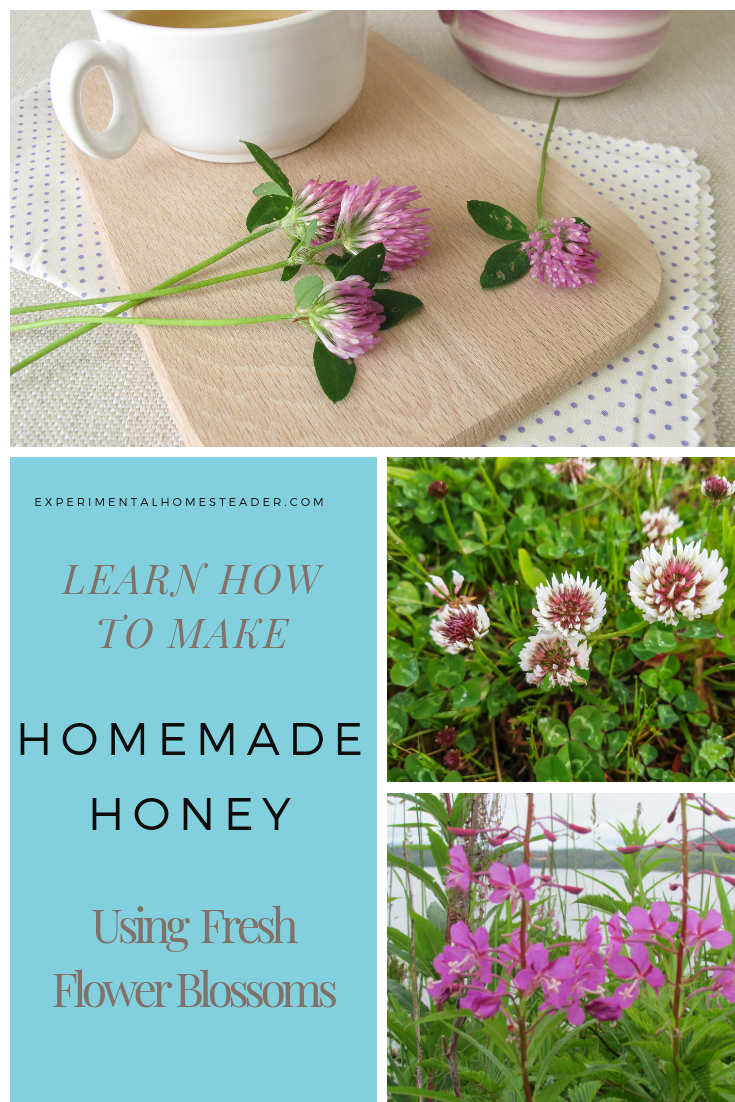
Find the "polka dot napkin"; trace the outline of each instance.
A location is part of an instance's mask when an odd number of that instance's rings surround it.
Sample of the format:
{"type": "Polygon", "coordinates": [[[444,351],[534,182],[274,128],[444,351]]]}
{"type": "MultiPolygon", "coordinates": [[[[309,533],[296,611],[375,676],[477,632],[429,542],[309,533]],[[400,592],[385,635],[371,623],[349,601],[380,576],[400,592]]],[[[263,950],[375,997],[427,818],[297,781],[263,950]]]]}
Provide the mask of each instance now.
{"type": "MultiPolygon", "coordinates": [[[[665,446],[686,447],[716,443],[714,404],[714,314],[713,227],[708,170],[697,163],[696,153],[555,128],[549,154],[638,221],[658,251],[667,282],[666,304],[653,330],[644,340],[557,399],[488,442],[491,446],[665,446]]],[[[51,282],[82,298],[114,293],[119,289],[51,104],[48,82],[43,82],[11,104],[12,189],[11,194],[11,265],[51,282]]],[[[540,147],[546,134],[544,126],[506,117],[506,121],[540,147]]]]}

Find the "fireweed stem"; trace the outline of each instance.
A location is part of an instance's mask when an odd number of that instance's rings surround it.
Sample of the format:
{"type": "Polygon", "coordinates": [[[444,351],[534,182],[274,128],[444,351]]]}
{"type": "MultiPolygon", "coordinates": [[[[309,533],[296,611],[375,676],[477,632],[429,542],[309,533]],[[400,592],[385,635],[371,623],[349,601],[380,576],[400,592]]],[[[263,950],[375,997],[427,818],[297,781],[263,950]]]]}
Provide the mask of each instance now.
{"type": "Polygon", "coordinates": [[[285,260],[189,284],[158,290],[151,290],[134,294],[118,293],[120,294],[90,299],[82,299],[56,303],[14,308],[9,311],[12,316],[31,312],[48,311],[105,304],[119,301],[123,299],[130,303],[134,300],[142,301],[182,293],[207,287],[241,278],[284,268],[290,264],[290,260],[285,260]]]}
{"type": "Polygon", "coordinates": [[[539,222],[543,220],[542,201],[542,195],[545,177],[548,145],[560,102],[560,98],[557,98],[555,102],[551,117],[542,149],[540,177],[537,192],[537,210],[539,222]]]}
{"type": "MultiPolygon", "coordinates": [[[[518,1019],[518,1033],[523,1086],[526,1102],[533,1102],[533,1098],[528,1071],[528,1042],[525,1015],[525,998],[521,997],[519,1004],[518,1019]]],[[[527,795],[527,816],[523,844],[523,860],[526,865],[530,865],[530,844],[533,824],[534,810],[534,799],[532,794],[527,795]]],[[[522,899],[521,904],[521,915],[520,938],[519,946],[521,967],[526,968],[527,935],[529,912],[528,900],[522,899]]]]}
{"type": "MultiPolygon", "coordinates": [[[[216,327],[286,320],[300,320],[292,313],[250,317],[223,319],[184,319],[162,318],[141,318],[135,317],[127,318],[106,316],[97,320],[94,324],[115,324],[192,327],[193,326],[216,327]]],[[[11,327],[11,332],[28,330],[50,325],[71,324],[79,320],[79,316],[72,316],[19,324],[11,327]]]]}
{"type": "MultiPolygon", "coordinates": [[[[209,258],[181,272],[153,288],[155,290],[167,288],[223,258],[246,244],[263,236],[277,228],[278,224],[274,224],[244,238],[209,258]]],[[[98,318],[90,323],[81,327],[49,344],[16,364],[9,370],[11,375],[72,340],[94,329],[100,323],[98,318]]],[[[122,304],[113,311],[108,316],[124,313],[128,309],[140,303],[134,301],[130,301],[122,304]]]]}
{"type": "Polygon", "coordinates": [[[674,1020],[674,1027],[672,1043],[673,1062],[678,1074],[678,1062],[681,1032],[680,1034],[681,1001],[685,944],[685,934],[687,923],[689,896],[689,863],[687,819],[686,815],[687,807],[687,797],[683,792],[680,797],[680,802],[682,821],[682,915],[676,961],[676,973],[672,1012],[674,1020]]]}

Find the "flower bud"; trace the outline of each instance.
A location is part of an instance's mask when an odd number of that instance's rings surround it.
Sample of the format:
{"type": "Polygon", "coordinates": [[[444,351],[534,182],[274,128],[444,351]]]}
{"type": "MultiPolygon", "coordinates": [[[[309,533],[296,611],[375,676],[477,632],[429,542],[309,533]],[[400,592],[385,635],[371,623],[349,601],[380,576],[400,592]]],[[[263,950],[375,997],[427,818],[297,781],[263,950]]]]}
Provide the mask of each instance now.
{"type": "Polygon", "coordinates": [[[458,733],[456,728],[447,726],[435,735],[435,740],[439,746],[447,748],[452,747],[454,744],[458,733]]]}
{"type": "Polygon", "coordinates": [[[714,505],[719,505],[727,499],[735,494],[735,482],[732,483],[723,477],[714,475],[704,479],[701,484],[701,493],[714,505]]]}
{"type": "Polygon", "coordinates": [[[444,766],[449,770],[455,770],[459,768],[462,758],[461,752],[457,749],[451,749],[444,755],[443,762],[444,766]]]}
{"type": "Polygon", "coordinates": [[[427,488],[428,494],[438,500],[443,500],[447,495],[449,491],[447,483],[440,480],[438,480],[431,483],[427,488]]]}

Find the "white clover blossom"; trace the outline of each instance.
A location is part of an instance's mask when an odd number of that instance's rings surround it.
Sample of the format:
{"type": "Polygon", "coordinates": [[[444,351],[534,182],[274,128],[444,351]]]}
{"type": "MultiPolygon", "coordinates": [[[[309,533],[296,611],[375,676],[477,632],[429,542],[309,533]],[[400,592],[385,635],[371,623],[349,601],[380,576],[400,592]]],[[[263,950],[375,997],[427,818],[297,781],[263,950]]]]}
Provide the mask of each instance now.
{"type": "Polygon", "coordinates": [[[579,573],[575,577],[565,571],[560,582],[554,574],[551,585],[539,585],[536,590],[537,609],[532,610],[540,631],[557,632],[562,635],[577,637],[589,634],[597,630],[601,624],[606,610],[606,595],[597,582],[591,583],[588,577],[583,582],[579,573]]]}
{"type": "Polygon", "coordinates": [[[684,544],[677,537],[675,549],[673,540],[667,541],[661,551],[650,545],[642,551],[642,557],[632,566],[628,592],[633,604],[642,612],[645,619],[652,623],[658,621],[673,625],[677,624],[679,615],[691,621],[713,613],[723,605],[722,597],[726,590],[725,579],[729,571],[717,551],[708,552],[701,549],[701,542],[684,544]]]}
{"type": "Polygon", "coordinates": [[[538,685],[550,674],[550,686],[568,686],[573,682],[586,683],[574,670],[589,668],[590,647],[586,642],[564,635],[557,631],[544,631],[529,639],[518,656],[521,669],[526,672],[526,679],[529,684],[538,685]]]}
{"type": "Polygon", "coordinates": [[[558,476],[560,482],[569,482],[574,487],[584,482],[595,465],[592,461],[586,458],[581,457],[576,459],[572,458],[563,460],[555,464],[545,464],[546,469],[553,475],[558,476]]]}
{"type": "Polygon", "coordinates": [[[489,633],[490,623],[487,613],[482,605],[474,605],[461,600],[454,603],[443,606],[432,621],[430,627],[430,634],[436,644],[451,654],[459,654],[461,651],[472,647],[475,641],[485,637],[489,633]]]}
{"type": "Polygon", "coordinates": [[[655,512],[646,510],[641,513],[641,520],[643,524],[643,532],[650,542],[655,542],[661,547],[664,541],[683,525],[677,513],[668,506],[665,506],[655,512]]]}
{"type": "Polygon", "coordinates": [[[683,462],[684,457],[680,456],[644,456],[642,457],[634,457],[633,462],[635,466],[641,466],[648,462],[656,462],[675,465],[683,462]]]}
{"type": "MultiPolygon", "coordinates": [[[[430,581],[426,583],[426,587],[432,595],[445,600],[451,600],[452,596],[447,585],[440,576],[429,575],[430,581]]],[[[465,578],[455,570],[452,572],[452,582],[454,589],[454,597],[458,595],[465,578]]]]}

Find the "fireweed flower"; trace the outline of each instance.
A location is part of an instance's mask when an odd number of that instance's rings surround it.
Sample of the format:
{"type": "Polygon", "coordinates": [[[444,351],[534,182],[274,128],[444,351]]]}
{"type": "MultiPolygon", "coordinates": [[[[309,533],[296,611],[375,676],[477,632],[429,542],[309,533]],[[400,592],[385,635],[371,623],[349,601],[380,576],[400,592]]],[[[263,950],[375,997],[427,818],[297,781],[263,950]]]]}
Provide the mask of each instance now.
{"type": "Polygon", "coordinates": [[[490,626],[488,615],[483,607],[460,600],[444,606],[430,624],[430,635],[436,644],[451,654],[459,654],[462,650],[471,648],[476,640],[483,638],[488,634],[490,626]]]}
{"type": "Polygon", "coordinates": [[[461,845],[453,845],[449,851],[450,861],[450,870],[446,877],[446,886],[451,889],[456,889],[466,892],[473,878],[473,874],[464,849],[461,845]]]}
{"type": "Polygon", "coordinates": [[[597,583],[590,583],[589,578],[583,581],[578,573],[576,579],[570,573],[564,573],[560,582],[554,575],[550,586],[539,585],[536,590],[537,609],[531,610],[542,632],[557,632],[564,636],[578,637],[597,631],[605,615],[606,595],[597,583]]]}
{"type": "Polygon", "coordinates": [[[730,482],[725,478],[718,476],[710,476],[702,481],[701,486],[701,493],[714,505],[720,504],[735,493],[735,482],[730,482]]]}
{"type": "Polygon", "coordinates": [[[687,911],[684,933],[684,941],[687,946],[699,948],[706,942],[713,948],[720,949],[732,943],[732,935],[727,931],[721,929],[722,923],[721,913],[714,909],[708,912],[705,916],[701,917],[691,910],[687,911]]]}
{"type": "Polygon", "coordinates": [[[558,476],[560,482],[569,482],[574,487],[584,482],[589,476],[589,472],[594,469],[595,464],[587,458],[566,459],[555,464],[545,464],[546,469],[553,475],[558,476]]]}
{"type": "Polygon", "coordinates": [[[316,219],[317,229],[309,244],[316,245],[325,243],[332,239],[335,224],[341,208],[342,199],[348,186],[347,182],[331,180],[323,183],[318,179],[307,181],[294,196],[292,208],[280,222],[280,226],[293,241],[302,241],[308,225],[316,219]]]}
{"type": "Polygon", "coordinates": [[[668,507],[664,507],[653,513],[645,509],[641,514],[641,519],[643,523],[643,532],[648,538],[649,542],[655,542],[657,546],[661,547],[667,538],[683,525],[676,512],[668,507]]]}
{"type": "Polygon", "coordinates": [[[648,942],[654,940],[657,935],[670,939],[679,926],[677,921],[666,921],[670,913],[669,905],[661,900],[652,904],[649,912],[640,907],[633,907],[627,912],[626,920],[633,932],[627,939],[628,944],[639,942],[648,942]]]}
{"type": "Polygon", "coordinates": [[[589,228],[571,218],[557,218],[550,222],[542,219],[526,241],[520,243],[529,259],[531,277],[543,282],[549,281],[554,288],[561,287],[577,288],[585,284],[594,284],[599,270],[594,265],[596,260],[600,258],[600,253],[590,247],[589,228]]]}
{"type": "Polygon", "coordinates": [[[527,683],[539,685],[549,673],[552,687],[557,685],[568,686],[573,682],[584,683],[584,679],[575,672],[575,668],[588,669],[590,650],[588,645],[571,637],[566,637],[558,631],[540,633],[528,640],[518,656],[521,669],[525,671],[527,683]]]}
{"type": "Polygon", "coordinates": [[[393,185],[382,187],[378,177],[374,177],[364,185],[351,185],[344,193],[334,232],[335,243],[341,243],[348,252],[355,253],[381,241],[386,247],[385,271],[400,270],[415,264],[417,260],[428,253],[430,227],[423,217],[430,209],[413,207],[411,203],[422,198],[420,192],[413,186],[401,187],[393,185]]]}
{"type": "Polygon", "coordinates": [[[628,981],[616,989],[615,995],[623,1008],[627,1008],[634,1002],[638,995],[641,983],[645,982],[656,988],[662,987],[666,981],[662,972],[656,966],[651,963],[648,951],[643,944],[637,943],[632,946],[630,957],[614,956],[608,962],[609,969],[617,976],[628,981]]]}
{"type": "Polygon", "coordinates": [[[382,340],[377,332],[385,317],[383,307],[373,298],[373,290],[362,276],[352,275],[343,279],[326,284],[305,314],[304,320],[329,351],[343,359],[350,359],[363,354],[376,346],[382,340]]]}
{"type": "Polygon", "coordinates": [[[661,552],[652,546],[645,548],[640,559],[632,566],[628,592],[633,604],[639,608],[648,622],[660,621],[672,625],[677,624],[679,615],[690,621],[715,612],[723,605],[722,596],[726,591],[725,579],[728,571],[717,551],[702,551],[700,542],[684,544],[677,538],[675,551],[673,541],[667,541],[661,552]]]}
{"type": "Polygon", "coordinates": [[[724,967],[714,970],[711,992],[718,996],[724,997],[729,1003],[735,1003],[735,964],[731,964],[724,967]]]}
{"type": "Polygon", "coordinates": [[[483,987],[470,987],[464,997],[459,1000],[458,1004],[460,1008],[471,1010],[475,1017],[482,1020],[495,1015],[500,1009],[502,1005],[502,996],[508,993],[502,979],[495,990],[490,991],[483,987]]]}
{"type": "Polygon", "coordinates": [[[514,868],[495,861],[490,867],[486,874],[493,890],[490,896],[490,902],[495,903],[511,900],[511,914],[515,911],[519,898],[531,901],[537,897],[533,884],[534,879],[531,875],[529,866],[523,863],[514,868]]]}

